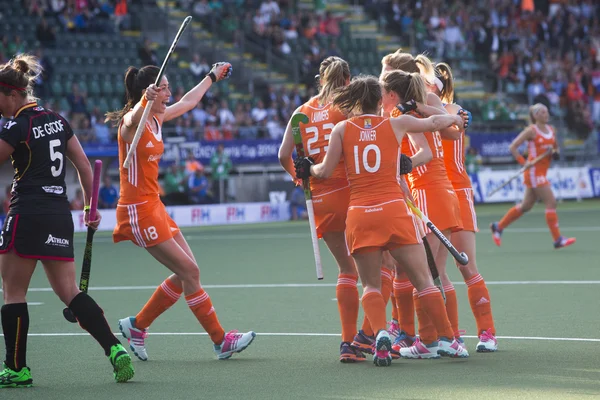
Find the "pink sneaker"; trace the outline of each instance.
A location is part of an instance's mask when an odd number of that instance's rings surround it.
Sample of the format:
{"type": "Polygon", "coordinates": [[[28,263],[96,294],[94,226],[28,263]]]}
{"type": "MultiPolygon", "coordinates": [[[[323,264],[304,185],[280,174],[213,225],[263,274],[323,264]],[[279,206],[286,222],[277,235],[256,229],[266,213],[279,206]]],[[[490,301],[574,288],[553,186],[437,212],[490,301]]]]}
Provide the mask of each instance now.
{"type": "Polygon", "coordinates": [[[139,359],[143,361],[147,361],[148,357],[147,352],[145,346],[145,340],[148,334],[146,329],[141,330],[135,327],[135,317],[128,317],[123,319],[119,320],[119,328],[122,334],[128,341],[131,350],[139,359]]]}
{"type": "Polygon", "coordinates": [[[437,341],[430,345],[426,345],[421,342],[419,338],[416,338],[413,345],[409,347],[404,347],[399,349],[402,358],[417,359],[436,359],[440,358],[438,351],[439,346],[437,341]]]}
{"type": "Polygon", "coordinates": [[[438,353],[445,356],[456,358],[466,358],[470,356],[468,352],[455,338],[452,342],[445,340],[439,340],[439,348],[438,353]]]}
{"type": "Polygon", "coordinates": [[[479,342],[476,349],[477,352],[494,352],[498,350],[497,344],[497,340],[492,333],[491,329],[485,330],[487,331],[482,331],[479,337],[479,342]]]}
{"type": "Polygon", "coordinates": [[[214,350],[219,360],[227,359],[231,357],[233,353],[238,353],[244,350],[251,344],[255,337],[256,333],[252,331],[245,333],[240,333],[239,334],[237,330],[233,330],[227,333],[226,332],[223,342],[219,345],[214,344],[214,350]]]}
{"type": "Polygon", "coordinates": [[[400,328],[398,323],[399,322],[393,319],[388,323],[388,332],[392,341],[395,340],[396,337],[400,335],[400,328]]]}

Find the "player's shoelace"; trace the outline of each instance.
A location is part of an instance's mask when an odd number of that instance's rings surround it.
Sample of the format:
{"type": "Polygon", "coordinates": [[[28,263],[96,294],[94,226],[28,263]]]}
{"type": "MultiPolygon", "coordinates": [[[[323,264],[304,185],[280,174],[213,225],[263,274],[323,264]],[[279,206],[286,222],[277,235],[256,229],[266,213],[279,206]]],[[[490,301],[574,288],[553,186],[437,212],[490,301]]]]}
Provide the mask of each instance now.
{"type": "Polygon", "coordinates": [[[233,330],[225,334],[224,342],[229,345],[228,350],[232,349],[236,346],[238,341],[242,336],[237,330],[233,330]]]}
{"type": "Polygon", "coordinates": [[[132,342],[137,346],[144,346],[145,342],[146,337],[147,338],[148,334],[147,330],[136,330],[130,329],[131,337],[131,342],[132,342]]]}

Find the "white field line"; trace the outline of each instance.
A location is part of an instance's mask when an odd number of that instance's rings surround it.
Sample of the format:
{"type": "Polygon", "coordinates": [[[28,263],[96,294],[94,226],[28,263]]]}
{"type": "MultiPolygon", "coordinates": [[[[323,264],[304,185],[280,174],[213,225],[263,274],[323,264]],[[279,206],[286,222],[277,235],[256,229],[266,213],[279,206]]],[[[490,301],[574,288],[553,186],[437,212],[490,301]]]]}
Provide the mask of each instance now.
{"type": "MultiPolygon", "coordinates": [[[[291,283],[289,284],[225,284],[203,285],[201,286],[206,289],[238,289],[261,288],[302,288],[325,287],[335,287],[337,283],[291,283]]],[[[486,281],[486,285],[600,285],[600,280],[576,281],[563,280],[561,281],[486,281]]],[[[140,290],[153,290],[158,287],[149,285],[147,286],[107,286],[89,287],[89,291],[117,291],[140,290]]],[[[28,292],[52,292],[52,288],[29,288],[28,292]]],[[[453,285],[465,285],[465,282],[454,282],[453,285]]]]}
{"type": "MultiPolygon", "coordinates": [[[[281,233],[277,234],[273,233],[237,234],[224,234],[216,235],[208,233],[206,235],[190,234],[185,236],[186,240],[202,240],[206,241],[223,240],[261,240],[284,239],[290,239],[303,238],[307,237],[308,233],[281,233]]],[[[543,233],[548,233],[548,227],[536,227],[534,228],[507,228],[504,232],[520,234],[543,233]]],[[[561,230],[565,232],[596,232],[600,231],[600,226],[585,226],[565,227],[561,226],[561,230]]],[[[108,243],[113,243],[112,237],[96,237],[93,242],[108,243]]],[[[483,228],[478,234],[490,234],[489,229],[483,228]]],[[[86,242],[84,237],[76,238],[75,242],[80,243],[86,242]]]]}
{"type": "MultiPolygon", "coordinates": [[[[497,336],[498,339],[511,340],[528,340],[551,341],[593,342],[600,342],[600,339],[596,338],[580,338],[558,337],[537,337],[515,336],[497,336]]],[[[272,336],[295,337],[339,337],[340,333],[314,333],[278,332],[274,333],[270,332],[264,333],[257,333],[257,336],[272,336]]],[[[63,333],[29,333],[29,336],[34,337],[64,337],[85,336],[89,336],[89,334],[84,332],[70,333],[72,332],[65,332],[63,333]]],[[[208,334],[204,332],[151,332],[149,336],[204,336],[208,334]]],[[[477,336],[466,335],[462,337],[472,339],[477,338],[477,336]]],[[[120,336],[120,333],[113,333],[117,336],[120,336]]]]}

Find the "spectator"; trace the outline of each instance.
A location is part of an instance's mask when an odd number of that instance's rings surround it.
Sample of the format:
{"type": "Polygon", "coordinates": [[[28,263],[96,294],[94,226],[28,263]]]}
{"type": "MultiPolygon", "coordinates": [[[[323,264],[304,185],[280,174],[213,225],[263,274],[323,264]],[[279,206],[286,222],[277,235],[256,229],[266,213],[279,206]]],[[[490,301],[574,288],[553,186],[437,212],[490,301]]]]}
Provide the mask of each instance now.
{"type": "Polygon", "coordinates": [[[474,174],[478,172],[482,163],[482,157],[478,154],[477,149],[473,148],[474,147],[469,147],[465,159],[465,163],[468,174],[474,174]]]}
{"type": "Polygon", "coordinates": [[[189,151],[188,154],[185,164],[185,172],[187,176],[189,176],[193,174],[198,170],[202,170],[205,168],[204,167],[199,161],[195,159],[193,152],[189,151]]]}
{"type": "Polygon", "coordinates": [[[256,105],[257,106],[252,109],[251,114],[252,120],[257,124],[261,122],[266,119],[268,114],[266,108],[265,110],[264,104],[262,100],[258,100],[256,105]]]}
{"type": "Polygon", "coordinates": [[[142,65],[158,65],[158,60],[156,54],[152,47],[151,41],[149,39],[145,39],[143,43],[138,50],[138,55],[140,59],[142,65]]]}
{"type": "Polygon", "coordinates": [[[305,196],[302,187],[298,186],[295,186],[292,192],[290,200],[290,208],[291,220],[295,221],[298,220],[304,220],[308,219],[305,196]]]}
{"type": "Polygon", "coordinates": [[[111,178],[107,173],[104,177],[103,184],[99,191],[98,202],[98,207],[102,209],[114,209],[116,208],[119,196],[118,192],[116,188],[112,183],[111,178]]]}
{"type": "Polygon", "coordinates": [[[42,74],[39,75],[36,81],[36,93],[38,93],[41,98],[46,98],[50,97],[51,93],[51,86],[50,84],[53,73],[53,66],[50,61],[48,57],[45,56],[43,50],[40,48],[38,48],[35,53],[38,58],[43,69],[42,74]]]}
{"type": "Polygon", "coordinates": [[[211,165],[213,184],[213,192],[215,196],[219,201],[219,203],[227,202],[228,185],[229,175],[232,168],[232,163],[228,154],[224,153],[224,146],[220,143],[217,147],[216,151],[211,158],[210,167],[211,165]]]}
{"type": "Polygon", "coordinates": [[[174,163],[169,168],[165,174],[163,187],[165,194],[165,203],[168,205],[182,205],[187,203],[187,196],[185,188],[186,182],[185,174],[183,168],[174,163]]]}
{"type": "Polygon", "coordinates": [[[127,0],[117,0],[115,5],[114,12],[114,17],[115,27],[117,31],[129,29],[130,25],[130,18],[128,14],[127,4],[127,0]]]}
{"type": "Polygon", "coordinates": [[[87,118],[87,108],[86,104],[85,93],[80,93],[79,87],[77,83],[72,83],[72,92],[67,96],[67,100],[70,108],[70,123],[73,129],[81,129],[83,125],[83,120],[87,118]]]}
{"type": "Polygon", "coordinates": [[[190,71],[194,78],[199,82],[210,72],[210,67],[207,63],[205,58],[201,59],[198,54],[194,54],[193,60],[190,64],[190,71]]]}
{"type": "Polygon", "coordinates": [[[73,199],[70,203],[70,209],[73,210],[77,210],[82,211],[84,206],[82,190],[79,187],[76,191],[75,197],[73,199]]]}
{"type": "Polygon", "coordinates": [[[36,28],[36,37],[37,39],[43,47],[55,47],[56,39],[56,33],[54,27],[50,26],[45,18],[41,18],[36,28]]]}
{"type": "Polygon", "coordinates": [[[212,203],[212,199],[208,192],[209,184],[208,180],[204,174],[204,168],[200,169],[197,169],[193,174],[189,176],[188,182],[189,196],[190,203],[195,204],[207,204],[212,203]]]}

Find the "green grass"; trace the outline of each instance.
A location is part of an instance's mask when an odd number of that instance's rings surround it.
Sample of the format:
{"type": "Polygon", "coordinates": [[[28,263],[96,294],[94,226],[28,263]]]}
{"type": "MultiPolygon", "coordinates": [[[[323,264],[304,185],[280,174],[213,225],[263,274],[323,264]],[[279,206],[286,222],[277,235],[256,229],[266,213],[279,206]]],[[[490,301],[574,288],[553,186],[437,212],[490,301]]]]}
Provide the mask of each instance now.
{"type": "MultiPolygon", "coordinates": [[[[199,228],[184,230],[201,268],[201,279],[210,294],[224,329],[254,330],[259,333],[251,348],[227,361],[216,361],[210,341],[182,300],[153,324],[148,341],[149,362],[135,360],[136,376],[129,384],[115,384],[108,361],[99,346],[88,336],[34,336],[29,339],[28,360],[35,381],[32,389],[0,391],[0,399],[112,399],[119,398],[152,399],[439,399],[585,399],[600,396],[600,342],[582,341],[499,339],[500,352],[493,354],[475,353],[476,338],[465,339],[472,356],[467,360],[395,361],[390,368],[376,368],[370,362],[349,366],[338,362],[339,336],[273,336],[260,333],[311,333],[338,334],[339,326],[335,293],[336,269],[334,261],[322,243],[326,286],[227,288],[210,285],[284,284],[291,283],[319,284],[315,277],[311,246],[305,222],[262,225],[199,228]],[[157,333],[192,333],[188,335],[161,335],[157,333]]],[[[560,204],[559,208],[560,225],[565,235],[578,237],[575,246],[555,252],[540,205],[505,231],[502,249],[493,245],[487,226],[502,216],[508,204],[477,207],[481,232],[478,236],[478,266],[489,285],[498,335],[515,337],[600,338],[600,284],[506,284],[506,281],[600,281],[600,201],[560,204]]],[[[94,290],[94,287],[133,286],[157,286],[168,273],[145,252],[129,243],[112,245],[109,234],[100,233],[96,236],[90,294],[99,302],[115,332],[117,319],[136,313],[152,293],[152,289],[118,290],[94,290]]],[[[30,307],[31,333],[81,333],[81,328],[62,319],[62,305],[51,291],[30,291],[27,301],[44,303],[30,307]]],[[[470,335],[477,334],[465,290],[456,268],[449,268],[458,292],[461,327],[470,335]]],[[[49,287],[41,267],[32,279],[31,288],[49,287]]],[[[77,236],[77,260],[81,260],[84,236],[77,236]]]]}

